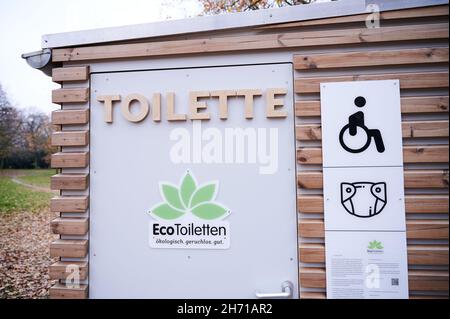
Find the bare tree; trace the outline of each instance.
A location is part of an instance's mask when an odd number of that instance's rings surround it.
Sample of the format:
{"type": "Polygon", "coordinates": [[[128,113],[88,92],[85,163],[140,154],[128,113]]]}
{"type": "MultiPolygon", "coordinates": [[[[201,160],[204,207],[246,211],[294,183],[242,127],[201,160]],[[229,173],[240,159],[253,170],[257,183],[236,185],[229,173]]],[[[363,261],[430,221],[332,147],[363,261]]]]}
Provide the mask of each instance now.
{"type": "Polygon", "coordinates": [[[21,124],[20,114],[11,104],[5,92],[0,83],[0,170],[4,167],[5,158],[9,156],[10,152],[18,141],[21,124]]]}
{"type": "Polygon", "coordinates": [[[0,83],[0,169],[7,167],[17,168],[48,167],[50,156],[53,150],[50,142],[51,130],[50,118],[45,114],[32,109],[27,112],[21,112],[10,103],[6,93],[0,83]]]}
{"type": "Polygon", "coordinates": [[[34,155],[34,160],[33,167],[39,167],[39,161],[41,157],[49,151],[50,125],[48,116],[42,113],[38,113],[34,112],[27,115],[24,119],[22,130],[25,143],[26,143],[26,148],[34,155]]]}

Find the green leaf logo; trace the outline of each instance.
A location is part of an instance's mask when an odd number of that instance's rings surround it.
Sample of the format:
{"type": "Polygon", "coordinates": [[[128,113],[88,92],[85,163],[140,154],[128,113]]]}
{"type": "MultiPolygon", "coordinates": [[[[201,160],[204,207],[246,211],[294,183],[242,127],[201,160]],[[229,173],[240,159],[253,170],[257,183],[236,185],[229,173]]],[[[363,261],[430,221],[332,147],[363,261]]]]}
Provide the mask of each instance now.
{"type": "Polygon", "coordinates": [[[162,203],[152,209],[152,213],[157,216],[163,219],[172,220],[180,217],[186,212],[178,210],[165,203],[162,203]]]}
{"type": "Polygon", "coordinates": [[[150,214],[161,219],[170,220],[176,219],[181,217],[188,213],[191,213],[200,219],[211,220],[220,219],[225,217],[229,214],[229,210],[221,204],[215,201],[218,190],[218,181],[211,182],[198,186],[195,178],[188,170],[185,175],[182,177],[178,187],[170,183],[160,183],[160,192],[165,202],[157,204],[150,210],[150,214]]]}
{"type": "Polygon", "coordinates": [[[376,240],[372,240],[374,241],[369,242],[368,249],[383,249],[382,243],[376,240]]]}
{"type": "Polygon", "coordinates": [[[191,174],[187,172],[182,181],[180,189],[181,195],[181,199],[182,199],[185,206],[187,208],[189,207],[189,203],[193,193],[195,192],[196,188],[196,183],[194,179],[191,174]]]}
{"type": "Polygon", "coordinates": [[[200,187],[194,192],[190,201],[190,203],[189,207],[194,207],[198,205],[199,204],[208,202],[213,201],[216,195],[217,183],[211,183],[204,186],[200,187]]]}
{"type": "Polygon", "coordinates": [[[167,203],[173,207],[180,210],[184,210],[186,208],[185,207],[181,201],[181,200],[178,189],[174,186],[169,184],[161,184],[161,191],[167,203]]]}
{"type": "Polygon", "coordinates": [[[203,203],[197,206],[192,209],[192,213],[198,217],[204,219],[210,220],[217,219],[221,217],[227,213],[227,209],[218,204],[209,202],[210,203],[203,203]]]}

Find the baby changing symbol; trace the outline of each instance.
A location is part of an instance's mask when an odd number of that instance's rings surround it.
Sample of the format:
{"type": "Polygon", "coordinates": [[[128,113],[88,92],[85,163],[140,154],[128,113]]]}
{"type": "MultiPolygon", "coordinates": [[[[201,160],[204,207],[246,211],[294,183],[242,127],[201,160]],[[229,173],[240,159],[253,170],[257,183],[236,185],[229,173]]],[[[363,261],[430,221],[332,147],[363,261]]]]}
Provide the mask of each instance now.
{"type": "Polygon", "coordinates": [[[341,202],[346,211],[352,215],[364,218],[372,217],[381,213],[387,204],[386,183],[384,182],[375,183],[369,182],[354,182],[356,183],[341,182],[341,202]]]}
{"type": "MultiPolygon", "coordinates": [[[[380,130],[376,129],[369,129],[365,124],[365,117],[364,112],[359,111],[349,116],[347,124],[340,130],[339,139],[340,144],[347,152],[354,153],[360,153],[366,150],[370,145],[373,138],[376,148],[379,153],[384,153],[385,148],[382,136],[380,130]]],[[[355,99],[354,104],[358,107],[364,107],[366,104],[366,98],[360,96],[355,99]]]]}

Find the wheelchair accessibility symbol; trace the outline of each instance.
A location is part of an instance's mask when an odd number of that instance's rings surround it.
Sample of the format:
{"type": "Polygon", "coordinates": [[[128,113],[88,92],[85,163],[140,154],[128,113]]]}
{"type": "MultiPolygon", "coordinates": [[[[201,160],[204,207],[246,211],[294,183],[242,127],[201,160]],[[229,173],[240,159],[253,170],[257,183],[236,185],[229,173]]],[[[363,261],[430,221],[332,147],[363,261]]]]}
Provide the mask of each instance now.
{"type": "MultiPolygon", "coordinates": [[[[380,130],[376,129],[369,129],[365,124],[364,114],[362,111],[358,111],[350,116],[347,124],[341,129],[339,136],[339,141],[341,145],[347,152],[354,153],[360,153],[365,151],[370,145],[373,138],[377,151],[382,154],[385,150],[385,148],[382,136],[380,130]],[[346,142],[346,136],[354,137],[358,134],[365,134],[365,138],[362,138],[363,143],[359,143],[359,145],[351,145],[349,146],[346,142]]],[[[358,107],[364,107],[366,103],[365,97],[360,96],[355,99],[354,103],[358,107]]]]}

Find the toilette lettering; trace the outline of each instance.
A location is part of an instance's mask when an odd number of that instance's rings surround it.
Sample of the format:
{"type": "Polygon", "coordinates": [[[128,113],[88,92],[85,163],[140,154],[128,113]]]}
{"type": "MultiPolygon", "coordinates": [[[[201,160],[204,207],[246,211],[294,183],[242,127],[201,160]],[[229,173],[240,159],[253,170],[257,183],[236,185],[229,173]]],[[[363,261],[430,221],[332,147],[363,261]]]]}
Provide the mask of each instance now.
{"type": "Polygon", "coordinates": [[[222,129],[215,127],[202,128],[201,122],[211,120],[213,114],[209,108],[208,101],[216,100],[216,113],[221,122],[229,119],[228,101],[233,98],[238,99],[242,108],[242,116],[247,120],[252,120],[257,112],[269,119],[285,119],[288,115],[284,102],[284,96],[288,93],[286,88],[269,88],[263,91],[259,89],[221,90],[209,91],[194,91],[188,92],[188,105],[178,105],[175,92],[159,93],[153,93],[150,98],[144,95],[135,93],[124,96],[116,94],[98,95],[96,99],[103,104],[105,123],[114,124],[114,106],[119,107],[123,118],[132,123],[139,123],[150,117],[153,122],[160,122],[163,118],[170,122],[181,122],[192,121],[191,130],[187,127],[175,127],[170,131],[168,139],[171,144],[169,159],[173,164],[254,164],[257,168],[259,174],[268,175],[278,173],[279,133],[277,127],[233,127],[230,120],[230,127],[222,129]],[[258,98],[265,103],[263,108],[255,108],[255,102],[258,98]],[[188,110],[185,112],[179,111],[182,109],[188,110]]]}

